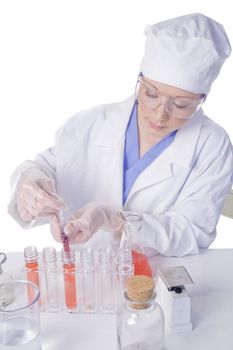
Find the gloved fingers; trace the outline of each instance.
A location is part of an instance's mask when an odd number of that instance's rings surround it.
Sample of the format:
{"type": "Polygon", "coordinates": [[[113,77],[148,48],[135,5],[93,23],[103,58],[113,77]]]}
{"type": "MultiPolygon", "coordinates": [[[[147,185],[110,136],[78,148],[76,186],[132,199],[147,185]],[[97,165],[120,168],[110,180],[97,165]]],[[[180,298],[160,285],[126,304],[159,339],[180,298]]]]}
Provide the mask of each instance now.
{"type": "Polygon", "coordinates": [[[107,231],[118,233],[122,233],[124,225],[124,221],[120,212],[105,206],[101,206],[94,202],[91,202],[82,208],[72,216],[72,217],[67,223],[65,227],[65,232],[69,237],[70,241],[74,243],[80,243],[85,242],[97,231],[101,228],[107,231]]]}
{"type": "Polygon", "coordinates": [[[120,212],[118,211],[116,211],[106,206],[100,206],[99,211],[100,211],[103,218],[103,224],[102,228],[108,231],[108,230],[112,232],[122,232],[125,224],[122,216],[120,212]]]}
{"type": "Polygon", "coordinates": [[[95,202],[91,202],[86,205],[80,209],[72,216],[71,220],[74,220],[74,222],[78,219],[79,224],[82,223],[89,231],[91,235],[104,225],[104,215],[102,211],[100,206],[96,203],[95,202]]]}
{"type": "Polygon", "coordinates": [[[35,217],[28,212],[26,211],[24,212],[20,215],[22,220],[25,222],[31,222],[34,218],[35,217]]]}
{"type": "Polygon", "coordinates": [[[29,220],[29,219],[31,214],[34,218],[41,216],[50,216],[51,214],[55,214],[60,210],[66,208],[64,201],[55,194],[53,186],[54,187],[52,182],[48,180],[41,180],[39,185],[36,182],[28,181],[24,184],[21,190],[17,196],[17,208],[22,220],[29,220]],[[48,193],[42,186],[48,189],[52,189],[53,191],[52,193],[48,193]],[[27,215],[24,213],[29,213],[30,215],[27,215]]]}
{"type": "Polygon", "coordinates": [[[25,220],[30,221],[33,217],[33,219],[39,217],[45,216],[49,216],[55,213],[59,213],[53,209],[49,207],[46,207],[38,201],[34,200],[33,203],[31,200],[29,203],[24,201],[20,202],[18,206],[18,210],[22,219],[23,220],[25,220]]]}
{"type": "Polygon", "coordinates": [[[17,208],[17,210],[21,219],[25,222],[29,222],[33,219],[31,214],[29,213],[28,212],[25,205],[25,203],[22,199],[21,201],[17,199],[17,204],[16,202],[17,208]]]}
{"type": "Polygon", "coordinates": [[[83,243],[87,241],[91,235],[89,228],[89,224],[87,221],[78,219],[70,219],[66,224],[64,228],[64,232],[66,233],[69,238],[69,242],[72,243],[83,243]]]}
{"type": "Polygon", "coordinates": [[[51,217],[50,226],[50,230],[54,239],[59,242],[61,242],[61,239],[62,227],[58,218],[56,215],[54,215],[51,217]]]}
{"type": "Polygon", "coordinates": [[[30,207],[36,211],[37,211],[37,215],[42,216],[49,216],[53,214],[58,215],[59,211],[58,209],[54,209],[54,208],[47,206],[44,205],[44,203],[42,203],[39,201],[38,201],[35,199],[33,204],[30,205],[30,207]]]}
{"type": "Polygon", "coordinates": [[[63,200],[57,196],[55,197],[55,193],[48,193],[41,187],[36,184],[35,185],[35,189],[33,201],[37,201],[37,206],[39,202],[40,203],[45,206],[57,210],[64,209],[65,205],[63,200]]]}
{"type": "Polygon", "coordinates": [[[49,179],[41,179],[37,181],[38,184],[49,193],[54,193],[56,197],[55,191],[55,187],[53,181],[49,179]]]}

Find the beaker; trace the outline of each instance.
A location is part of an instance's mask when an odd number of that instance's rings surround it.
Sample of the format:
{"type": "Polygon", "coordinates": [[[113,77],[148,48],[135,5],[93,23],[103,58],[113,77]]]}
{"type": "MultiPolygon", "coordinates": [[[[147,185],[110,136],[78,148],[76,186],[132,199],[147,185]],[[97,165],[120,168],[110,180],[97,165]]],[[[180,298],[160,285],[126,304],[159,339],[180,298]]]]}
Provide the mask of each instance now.
{"type": "Polygon", "coordinates": [[[40,331],[39,302],[40,292],[38,287],[32,282],[20,280],[21,281],[14,281],[7,283],[0,284],[0,295],[10,288],[13,293],[13,299],[11,303],[7,305],[0,304],[0,350],[27,350],[31,349],[36,350],[42,350],[40,331]]]}
{"type": "MultiPolygon", "coordinates": [[[[2,266],[3,262],[4,264],[8,256],[5,253],[1,252],[0,253],[0,284],[5,283],[11,282],[12,280],[12,276],[7,273],[3,271],[2,266]]],[[[0,305],[4,305],[4,306],[11,303],[13,298],[13,294],[10,288],[8,288],[4,290],[4,293],[0,293],[0,305]]]]}

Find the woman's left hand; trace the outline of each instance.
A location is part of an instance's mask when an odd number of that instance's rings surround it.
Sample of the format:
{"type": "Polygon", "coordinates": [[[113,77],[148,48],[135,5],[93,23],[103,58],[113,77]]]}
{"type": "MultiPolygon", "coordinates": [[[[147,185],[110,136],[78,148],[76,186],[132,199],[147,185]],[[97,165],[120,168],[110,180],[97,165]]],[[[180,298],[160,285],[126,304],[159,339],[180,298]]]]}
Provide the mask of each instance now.
{"type": "MultiPolygon", "coordinates": [[[[66,223],[64,227],[64,231],[67,235],[70,243],[83,243],[89,240],[92,235],[99,229],[116,233],[122,233],[124,226],[124,221],[122,217],[120,212],[113,209],[109,207],[96,204],[95,202],[91,202],[86,205],[76,212],[66,223]]],[[[54,217],[51,223],[51,231],[53,235],[56,240],[61,241],[60,236],[62,228],[59,222],[58,218],[54,217]]]]}

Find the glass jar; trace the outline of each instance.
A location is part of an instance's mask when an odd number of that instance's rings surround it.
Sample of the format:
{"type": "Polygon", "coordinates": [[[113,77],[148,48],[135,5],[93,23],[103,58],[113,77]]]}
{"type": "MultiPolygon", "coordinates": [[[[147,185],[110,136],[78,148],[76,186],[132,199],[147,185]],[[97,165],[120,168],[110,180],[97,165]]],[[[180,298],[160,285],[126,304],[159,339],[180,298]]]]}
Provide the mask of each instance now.
{"type": "Polygon", "coordinates": [[[129,279],[127,286],[127,292],[125,292],[125,301],[121,306],[117,314],[117,330],[118,350],[162,350],[164,343],[164,317],[162,309],[155,301],[154,283],[153,279],[147,276],[134,276],[129,279]]]}

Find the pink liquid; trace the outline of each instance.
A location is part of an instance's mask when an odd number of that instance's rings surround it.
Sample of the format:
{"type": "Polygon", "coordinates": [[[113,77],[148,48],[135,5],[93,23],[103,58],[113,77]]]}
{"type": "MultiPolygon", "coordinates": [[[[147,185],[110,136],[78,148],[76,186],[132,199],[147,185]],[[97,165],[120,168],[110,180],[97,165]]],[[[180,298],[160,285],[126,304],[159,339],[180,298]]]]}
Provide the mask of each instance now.
{"type": "Polygon", "coordinates": [[[74,263],[70,263],[68,264],[64,264],[63,267],[64,278],[65,298],[66,306],[70,309],[75,309],[77,305],[76,290],[76,284],[75,269],[75,265],[74,263]]]}
{"type": "MultiPolygon", "coordinates": [[[[39,269],[38,262],[36,261],[34,262],[27,262],[26,265],[26,277],[28,281],[32,282],[38,286],[40,289],[39,276],[39,269]]],[[[30,287],[28,287],[28,299],[30,303],[34,300],[35,296],[34,293],[34,289],[30,287]]]]}
{"type": "Polygon", "coordinates": [[[152,270],[148,260],[147,256],[143,254],[136,251],[132,250],[132,254],[134,266],[134,275],[145,275],[149,277],[152,277],[152,270]]]}

